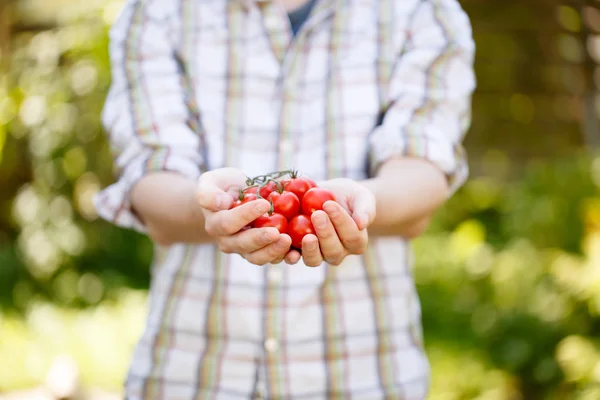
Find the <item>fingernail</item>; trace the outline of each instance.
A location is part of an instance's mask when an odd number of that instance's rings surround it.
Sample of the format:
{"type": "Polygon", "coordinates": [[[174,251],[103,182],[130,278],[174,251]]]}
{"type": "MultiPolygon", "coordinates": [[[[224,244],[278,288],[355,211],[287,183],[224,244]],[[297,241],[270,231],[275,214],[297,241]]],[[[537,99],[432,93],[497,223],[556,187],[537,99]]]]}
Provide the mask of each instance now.
{"type": "Polygon", "coordinates": [[[315,215],[315,219],[314,223],[315,227],[319,228],[323,228],[327,225],[327,221],[325,216],[323,215],[317,215],[316,217],[315,215]]]}
{"type": "Polygon", "coordinates": [[[306,246],[308,250],[313,250],[317,249],[318,245],[318,243],[317,241],[308,242],[306,246]]]}
{"type": "Polygon", "coordinates": [[[217,209],[222,210],[228,209],[231,198],[231,196],[224,194],[220,194],[222,195],[218,195],[216,201],[216,205],[217,209]]]}
{"type": "Polygon", "coordinates": [[[334,218],[338,216],[339,216],[339,209],[332,203],[334,202],[328,202],[324,204],[323,208],[327,213],[330,217],[334,218]]]}
{"type": "Polygon", "coordinates": [[[269,204],[266,204],[266,205],[261,202],[261,204],[257,205],[254,210],[256,214],[260,216],[268,211],[270,207],[269,204]]]}

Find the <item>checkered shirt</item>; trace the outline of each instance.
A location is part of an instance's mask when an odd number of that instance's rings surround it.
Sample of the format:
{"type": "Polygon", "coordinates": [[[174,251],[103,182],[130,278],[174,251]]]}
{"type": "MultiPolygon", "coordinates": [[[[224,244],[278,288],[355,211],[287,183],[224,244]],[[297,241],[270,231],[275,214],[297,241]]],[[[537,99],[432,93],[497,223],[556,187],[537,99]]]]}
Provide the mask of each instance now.
{"type": "MultiPolygon", "coordinates": [[[[294,167],[316,181],[340,177],[364,180],[384,162],[397,155],[427,159],[447,175],[453,191],[463,184],[469,171],[461,142],[470,123],[471,95],[476,83],[473,71],[474,46],[469,20],[456,0],[318,0],[309,18],[294,38],[285,10],[277,1],[240,0],[128,0],[110,32],[112,83],[103,115],[118,169],[118,179],[95,198],[100,216],[118,225],[144,232],[144,226],[131,211],[129,189],[146,174],[158,171],[173,171],[195,180],[202,171],[228,166],[239,168],[251,176],[294,167]]],[[[147,324],[135,349],[124,389],[128,399],[207,399],[424,399],[428,390],[429,366],[422,342],[419,301],[412,276],[411,244],[399,237],[373,237],[364,255],[347,257],[341,266],[309,268],[302,264],[253,266],[238,255],[223,254],[214,244],[156,247],[149,298],[147,324]]]]}

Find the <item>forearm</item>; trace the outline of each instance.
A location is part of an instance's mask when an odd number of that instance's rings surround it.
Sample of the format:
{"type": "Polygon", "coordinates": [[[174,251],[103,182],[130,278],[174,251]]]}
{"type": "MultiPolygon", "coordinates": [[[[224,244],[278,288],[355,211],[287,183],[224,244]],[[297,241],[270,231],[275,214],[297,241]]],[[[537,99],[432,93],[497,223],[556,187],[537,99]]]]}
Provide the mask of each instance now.
{"type": "Polygon", "coordinates": [[[369,229],[370,235],[379,236],[399,235],[409,238],[413,238],[420,235],[426,228],[431,217],[447,198],[448,194],[448,184],[446,178],[442,172],[427,161],[414,158],[392,159],[382,166],[376,177],[362,182],[376,197],[377,207],[376,217],[369,229]]]}
{"type": "Polygon", "coordinates": [[[134,187],[131,193],[131,201],[134,212],[147,228],[148,234],[155,242],[164,245],[170,245],[176,243],[206,243],[214,241],[206,232],[204,218],[195,196],[196,190],[196,182],[175,173],[162,172],[150,174],[141,179],[134,187]]]}

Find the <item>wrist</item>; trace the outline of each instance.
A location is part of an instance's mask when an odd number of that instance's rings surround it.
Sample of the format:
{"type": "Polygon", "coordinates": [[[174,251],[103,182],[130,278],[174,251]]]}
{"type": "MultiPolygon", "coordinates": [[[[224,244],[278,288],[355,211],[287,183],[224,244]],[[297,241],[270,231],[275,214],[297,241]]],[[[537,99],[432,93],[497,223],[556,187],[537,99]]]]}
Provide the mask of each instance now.
{"type": "Polygon", "coordinates": [[[154,172],[145,176],[132,188],[130,199],[132,208],[146,227],[148,234],[155,242],[165,245],[177,243],[202,243],[211,241],[204,229],[204,220],[200,206],[196,198],[197,185],[196,181],[176,173],[168,172],[154,172]]]}
{"type": "Polygon", "coordinates": [[[196,184],[194,184],[186,187],[183,191],[182,195],[185,200],[186,208],[186,212],[184,213],[186,221],[192,221],[196,224],[201,223],[203,228],[204,224],[204,215],[203,210],[199,203],[198,198],[198,189],[196,184]]]}
{"type": "Polygon", "coordinates": [[[378,199],[378,194],[380,193],[381,179],[377,177],[376,177],[365,180],[359,181],[358,183],[362,185],[362,186],[366,188],[374,195],[375,199],[378,199]]]}
{"type": "Polygon", "coordinates": [[[427,228],[430,218],[445,201],[447,194],[447,187],[444,175],[434,166],[428,162],[417,159],[406,158],[404,159],[392,159],[381,167],[377,176],[361,182],[375,196],[377,205],[377,216],[370,230],[372,234],[385,236],[398,235],[411,239],[418,236],[427,228]]]}

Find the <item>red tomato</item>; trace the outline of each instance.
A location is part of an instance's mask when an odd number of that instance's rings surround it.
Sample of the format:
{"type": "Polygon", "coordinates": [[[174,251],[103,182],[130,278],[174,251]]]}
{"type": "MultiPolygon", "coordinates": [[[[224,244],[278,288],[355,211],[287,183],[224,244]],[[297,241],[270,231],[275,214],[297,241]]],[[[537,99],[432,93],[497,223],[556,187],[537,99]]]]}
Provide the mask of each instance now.
{"type": "Polygon", "coordinates": [[[310,179],[305,177],[306,178],[302,178],[309,183],[310,188],[314,188],[318,186],[317,185],[314,181],[310,179]]]}
{"type": "Polygon", "coordinates": [[[302,178],[295,178],[285,181],[284,189],[289,192],[294,193],[298,198],[301,202],[305,193],[311,188],[311,184],[306,180],[302,178]]]}
{"type": "Polygon", "coordinates": [[[302,249],[302,239],[308,234],[316,234],[312,224],[310,218],[304,215],[297,215],[289,221],[288,228],[288,234],[292,240],[292,246],[297,249],[302,249]]]}
{"type": "Polygon", "coordinates": [[[308,190],[304,196],[302,202],[302,212],[307,215],[310,215],[314,212],[318,210],[322,210],[323,204],[327,201],[331,200],[335,201],[335,197],[332,192],[326,189],[320,188],[313,188],[308,190]]]}
{"type": "Polygon", "coordinates": [[[237,207],[243,204],[242,200],[238,199],[236,200],[231,204],[230,209],[232,209],[237,207]]]}
{"type": "Polygon", "coordinates": [[[275,182],[271,181],[264,186],[260,188],[259,193],[263,198],[267,199],[269,195],[273,192],[277,190],[277,186],[275,182]]]}
{"type": "Polygon", "coordinates": [[[289,220],[300,213],[300,202],[297,196],[293,193],[285,191],[281,194],[275,191],[269,195],[269,200],[271,200],[273,204],[273,208],[275,213],[279,213],[285,217],[289,220]]]}
{"type": "Polygon", "coordinates": [[[256,193],[252,193],[245,193],[243,198],[241,201],[242,204],[244,204],[257,199],[257,197],[256,193]]]}
{"type": "Polygon", "coordinates": [[[243,192],[244,195],[251,194],[257,194],[258,192],[258,187],[249,187],[244,189],[243,192]]]}
{"type": "Polygon", "coordinates": [[[258,228],[273,227],[277,228],[279,232],[283,234],[288,232],[288,222],[286,218],[280,214],[274,213],[270,215],[269,214],[265,214],[257,218],[252,224],[253,228],[258,228]]]}
{"type": "Polygon", "coordinates": [[[257,199],[257,195],[254,193],[245,193],[247,194],[240,195],[232,204],[229,209],[232,209],[240,206],[241,205],[257,199]]]}

